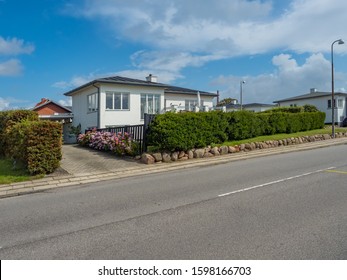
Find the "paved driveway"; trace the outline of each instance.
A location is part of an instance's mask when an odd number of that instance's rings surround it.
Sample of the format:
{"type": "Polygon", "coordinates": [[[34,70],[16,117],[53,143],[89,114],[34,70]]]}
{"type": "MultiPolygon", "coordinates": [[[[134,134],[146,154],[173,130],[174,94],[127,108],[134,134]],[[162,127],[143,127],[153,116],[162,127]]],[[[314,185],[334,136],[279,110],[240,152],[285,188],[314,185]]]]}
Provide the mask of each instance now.
{"type": "Polygon", "coordinates": [[[81,147],[77,145],[63,145],[62,149],[63,157],[61,163],[61,168],[64,169],[57,172],[66,172],[73,175],[79,175],[98,174],[123,170],[138,169],[145,168],[146,166],[131,158],[123,157],[118,157],[114,155],[107,153],[86,148],[81,147]]]}

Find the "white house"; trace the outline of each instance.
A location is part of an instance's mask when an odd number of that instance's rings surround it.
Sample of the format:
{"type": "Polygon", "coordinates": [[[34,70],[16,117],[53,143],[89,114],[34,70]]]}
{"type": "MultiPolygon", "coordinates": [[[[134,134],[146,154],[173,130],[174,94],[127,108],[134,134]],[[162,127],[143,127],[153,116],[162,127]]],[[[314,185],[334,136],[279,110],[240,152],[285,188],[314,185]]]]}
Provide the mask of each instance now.
{"type": "MultiPolygon", "coordinates": [[[[302,106],[307,104],[316,106],[318,110],[326,113],[326,117],[325,122],[327,124],[332,124],[332,103],[331,92],[320,92],[313,88],[312,88],[308,94],[301,95],[285,99],[274,101],[276,103],[280,106],[302,106]]],[[[346,106],[347,98],[347,93],[337,92],[333,94],[336,96],[334,101],[335,107],[335,122],[340,123],[347,115],[347,104],[346,106]]]]}
{"type": "Polygon", "coordinates": [[[199,108],[208,108],[213,106],[213,100],[218,94],[172,86],[166,84],[158,83],[156,76],[149,75],[145,80],[140,80],[117,76],[97,79],[65,93],[65,96],[72,96],[72,111],[74,114],[73,125],[81,124],[82,131],[89,128],[102,128],[118,126],[133,125],[143,124],[144,113],[156,114],[171,110],[179,110],[192,111],[197,105],[199,99],[200,101],[199,108]]]}

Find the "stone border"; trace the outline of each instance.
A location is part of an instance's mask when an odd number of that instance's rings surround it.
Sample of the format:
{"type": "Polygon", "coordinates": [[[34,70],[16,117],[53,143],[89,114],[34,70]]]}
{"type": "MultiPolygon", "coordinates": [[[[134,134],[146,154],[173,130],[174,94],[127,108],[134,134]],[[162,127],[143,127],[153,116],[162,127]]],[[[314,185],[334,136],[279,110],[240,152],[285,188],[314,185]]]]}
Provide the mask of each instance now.
{"type": "MultiPolygon", "coordinates": [[[[209,158],[217,156],[222,155],[233,153],[245,152],[262,149],[266,149],[284,146],[295,145],[312,142],[321,141],[332,139],[329,134],[317,134],[319,135],[287,138],[280,140],[272,140],[261,142],[254,142],[242,144],[241,145],[213,147],[209,146],[205,148],[195,149],[190,150],[186,151],[166,152],[148,153],[143,153],[141,157],[139,158],[142,163],[147,164],[151,164],[164,162],[165,163],[181,161],[185,161],[190,159],[203,158],[209,158]]],[[[335,133],[335,138],[347,137],[347,132],[343,133],[335,133]]]]}

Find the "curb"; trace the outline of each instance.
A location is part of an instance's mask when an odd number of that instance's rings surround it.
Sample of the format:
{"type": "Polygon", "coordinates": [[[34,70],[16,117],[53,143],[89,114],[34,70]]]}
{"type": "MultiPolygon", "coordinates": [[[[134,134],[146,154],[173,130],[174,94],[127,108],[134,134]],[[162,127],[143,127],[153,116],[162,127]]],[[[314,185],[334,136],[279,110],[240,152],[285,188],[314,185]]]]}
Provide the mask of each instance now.
{"type": "Polygon", "coordinates": [[[76,186],[91,183],[137,176],[183,169],[221,164],[234,161],[250,159],[265,156],[315,149],[332,146],[347,144],[347,138],[337,138],[327,140],[272,148],[255,150],[247,152],[242,152],[218,156],[211,158],[206,158],[194,159],[187,161],[180,161],[168,163],[161,163],[139,168],[130,168],[122,169],[122,171],[79,175],[69,175],[53,177],[48,177],[41,179],[4,185],[0,185],[0,199],[3,198],[10,197],[39,192],[43,192],[57,188],[76,186]]]}

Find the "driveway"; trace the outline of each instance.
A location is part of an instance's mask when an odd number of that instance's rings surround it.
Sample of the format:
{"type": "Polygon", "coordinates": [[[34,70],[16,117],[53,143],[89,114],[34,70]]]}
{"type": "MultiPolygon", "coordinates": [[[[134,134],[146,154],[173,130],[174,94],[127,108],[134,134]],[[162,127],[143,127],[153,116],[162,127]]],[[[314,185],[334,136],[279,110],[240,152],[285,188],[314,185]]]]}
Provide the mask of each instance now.
{"type": "Polygon", "coordinates": [[[139,169],[147,167],[130,157],[118,157],[114,155],[107,153],[86,148],[74,144],[72,145],[63,145],[62,150],[63,158],[62,156],[61,167],[54,173],[70,174],[79,176],[81,175],[98,174],[118,171],[120,170],[139,169]]]}

